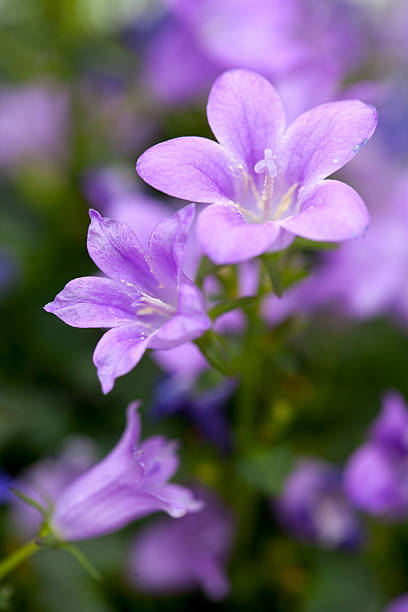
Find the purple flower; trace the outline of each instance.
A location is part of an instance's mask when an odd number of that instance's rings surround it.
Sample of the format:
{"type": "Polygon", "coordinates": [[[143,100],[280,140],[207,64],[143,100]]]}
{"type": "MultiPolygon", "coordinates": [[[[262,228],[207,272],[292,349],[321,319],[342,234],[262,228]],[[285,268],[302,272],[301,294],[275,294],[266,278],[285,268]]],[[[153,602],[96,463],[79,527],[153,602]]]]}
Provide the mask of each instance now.
{"type": "Polygon", "coordinates": [[[344,479],[346,493],[353,504],[357,507],[371,514],[381,516],[391,520],[400,520],[406,518],[408,510],[408,410],[402,397],[395,392],[390,392],[384,398],[382,411],[370,429],[368,441],[355,451],[350,458],[345,468],[344,479]]]}
{"type": "Polygon", "coordinates": [[[354,547],[358,545],[361,539],[361,531],[356,515],[342,492],[340,471],[329,464],[314,460],[302,460],[287,479],[282,493],[275,505],[277,516],[282,525],[295,536],[303,540],[329,548],[346,547],[354,547]]]}
{"type": "Polygon", "coordinates": [[[338,181],[324,179],[340,168],[356,154],[372,135],[377,121],[376,109],[358,101],[340,101],[319,106],[299,116],[285,132],[285,116],[280,97],[271,84],[258,74],[243,70],[232,70],[224,73],[216,81],[210,93],[207,110],[210,125],[219,142],[197,137],[176,138],[150,148],[137,161],[137,171],[147,183],[175,197],[211,204],[198,217],[197,235],[206,253],[217,263],[235,263],[247,260],[264,252],[284,248],[297,235],[316,240],[336,241],[354,237],[363,233],[368,223],[368,213],[362,200],[351,187],[338,181]]]}
{"type": "Polygon", "coordinates": [[[147,248],[142,247],[132,230],[125,223],[102,217],[96,211],[90,210],[91,222],[88,234],[88,253],[106,277],[86,277],[73,280],[58,294],[53,302],[45,306],[45,310],[55,314],[65,322],[75,327],[105,327],[111,329],[103,335],[96,347],[93,358],[104,394],[112,389],[116,378],[127,373],[134,368],[147,348],[158,349],[169,349],[201,336],[212,324],[206,312],[203,297],[197,288],[183,273],[183,269],[188,233],[194,216],[194,205],[189,205],[158,224],[152,233],[147,248]]]}
{"type": "Polygon", "coordinates": [[[182,517],[188,512],[194,512],[201,509],[202,503],[196,500],[188,489],[167,482],[177,470],[178,462],[175,444],[160,436],[151,437],[140,443],[140,418],[137,412],[137,402],[129,406],[127,413],[127,426],[119,442],[107,457],[73,481],[54,499],[54,507],[50,520],[51,529],[57,536],[66,541],[78,540],[96,537],[118,530],[133,520],[160,510],[164,511],[174,518],[182,517]]]}
{"type": "Polygon", "coordinates": [[[210,599],[217,600],[224,598],[229,590],[229,583],[224,568],[230,552],[234,530],[234,521],[229,512],[210,493],[200,494],[205,501],[204,509],[197,514],[187,516],[176,522],[166,519],[158,520],[143,530],[136,538],[132,547],[129,571],[131,580],[135,586],[147,592],[164,593],[171,593],[190,590],[200,587],[210,599]]]}
{"type": "Polygon", "coordinates": [[[392,602],[386,609],[384,612],[408,612],[408,594],[401,596],[397,599],[392,602]]]}

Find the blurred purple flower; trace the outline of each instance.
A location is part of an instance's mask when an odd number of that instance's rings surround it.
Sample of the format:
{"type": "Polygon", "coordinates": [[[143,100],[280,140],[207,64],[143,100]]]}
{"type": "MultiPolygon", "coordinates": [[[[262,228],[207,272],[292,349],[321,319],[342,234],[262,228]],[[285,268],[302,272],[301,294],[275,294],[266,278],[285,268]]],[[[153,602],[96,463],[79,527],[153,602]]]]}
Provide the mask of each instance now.
{"type": "Polygon", "coordinates": [[[407,595],[403,595],[398,598],[391,603],[386,609],[384,612],[408,612],[408,593],[407,595]]]}
{"type": "Polygon", "coordinates": [[[205,92],[214,78],[224,70],[238,66],[259,72],[273,80],[283,97],[290,119],[314,105],[330,100],[345,74],[361,64],[365,56],[366,24],[361,10],[342,0],[332,2],[301,0],[225,0],[221,3],[217,0],[171,0],[167,19],[153,36],[146,52],[144,76],[147,87],[156,98],[167,103],[183,103],[205,92]]]}
{"type": "Polygon", "coordinates": [[[127,426],[117,445],[105,458],[68,485],[55,499],[53,512],[50,521],[51,528],[58,536],[67,541],[92,538],[118,530],[133,520],[160,510],[164,511],[174,518],[180,518],[188,512],[194,512],[201,509],[202,503],[196,500],[188,489],[175,484],[168,484],[168,480],[174,475],[178,466],[178,458],[175,444],[160,436],[156,436],[139,443],[141,425],[136,402],[129,406],[127,413],[127,426]]]}
{"type": "Polygon", "coordinates": [[[192,590],[199,586],[211,600],[220,600],[228,594],[229,584],[225,571],[225,567],[230,551],[235,530],[233,517],[211,493],[200,490],[199,495],[205,502],[204,509],[197,514],[187,516],[176,522],[168,519],[160,519],[145,528],[135,539],[131,551],[129,569],[130,579],[136,587],[147,592],[160,593],[174,593],[192,590]]]}
{"type": "Polygon", "coordinates": [[[213,388],[202,391],[196,391],[188,378],[184,378],[181,374],[164,378],[156,387],[152,405],[152,418],[159,419],[176,413],[186,416],[195,424],[203,436],[216,445],[224,452],[230,451],[232,441],[230,428],[225,413],[225,406],[235,388],[235,381],[226,380],[213,388]]]}
{"type": "MultiPolygon", "coordinates": [[[[29,468],[19,476],[13,484],[14,488],[37,502],[43,507],[49,507],[68,486],[94,464],[96,459],[96,450],[92,441],[88,438],[76,436],[67,440],[60,456],[54,459],[41,460],[29,468]]],[[[16,497],[13,504],[13,518],[19,530],[31,537],[37,533],[42,521],[42,517],[35,509],[16,497]]]]}
{"type": "Polygon", "coordinates": [[[361,529],[355,513],[342,492],[341,479],[341,472],[329,464],[315,460],[302,460],[287,479],[281,496],[274,505],[277,516],[282,525],[297,538],[329,548],[353,548],[359,545],[362,535],[361,529]]]}
{"type": "Polygon", "coordinates": [[[147,348],[160,349],[169,349],[201,336],[212,324],[206,312],[203,298],[199,290],[183,273],[187,239],[194,214],[194,205],[189,205],[158,224],[151,235],[147,249],[142,246],[129,226],[121,222],[102,217],[95,211],[90,210],[91,222],[88,234],[88,250],[91,257],[106,277],[86,277],[73,280],[57,296],[53,302],[45,306],[45,310],[55,314],[65,322],[75,327],[104,327],[111,328],[100,340],[94,352],[94,361],[104,393],[108,393],[113,387],[116,378],[127,373],[135,367],[147,348]]]}
{"type": "Polygon", "coordinates": [[[220,76],[211,90],[207,108],[209,123],[220,144],[211,140],[195,137],[176,138],[150,148],[137,161],[137,171],[147,183],[175,197],[211,204],[200,214],[197,225],[197,235],[206,253],[217,263],[239,263],[270,250],[279,250],[287,246],[296,235],[315,240],[339,241],[362,234],[368,223],[368,213],[359,195],[349,185],[333,180],[322,181],[352,159],[372,135],[378,120],[375,109],[358,101],[342,101],[323,105],[303,114],[284,132],[285,116],[279,95],[269,82],[259,75],[245,70],[231,70],[220,76]]]}
{"type": "Polygon", "coordinates": [[[397,392],[390,392],[384,397],[382,410],[370,430],[368,440],[352,454],[345,468],[344,477],[345,490],[350,500],[356,507],[374,515],[382,516],[390,520],[404,520],[408,515],[408,411],[403,398],[397,392]]]}
{"type": "Polygon", "coordinates": [[[69,121],[68,94],[56,85],[41,83],[33,83],[17,87],[4,87],[0,89],[0,166],[8,167],[13,166],[21,162],[44,160],[52,162],[63,157],[66,151],[69,121]]]}

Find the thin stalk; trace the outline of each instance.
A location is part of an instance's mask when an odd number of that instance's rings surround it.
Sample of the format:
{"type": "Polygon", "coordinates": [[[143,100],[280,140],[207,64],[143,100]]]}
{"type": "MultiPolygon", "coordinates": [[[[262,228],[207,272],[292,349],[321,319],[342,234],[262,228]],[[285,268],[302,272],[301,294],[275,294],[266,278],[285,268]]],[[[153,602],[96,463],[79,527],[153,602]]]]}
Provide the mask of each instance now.
{"type": "Polygon", "coordinates": [[[37,540],[33,539],[28,542],[12,553],[0,562],[0,581],[24,561],[36,553],[40,548],[36,542],[37,540]]]}

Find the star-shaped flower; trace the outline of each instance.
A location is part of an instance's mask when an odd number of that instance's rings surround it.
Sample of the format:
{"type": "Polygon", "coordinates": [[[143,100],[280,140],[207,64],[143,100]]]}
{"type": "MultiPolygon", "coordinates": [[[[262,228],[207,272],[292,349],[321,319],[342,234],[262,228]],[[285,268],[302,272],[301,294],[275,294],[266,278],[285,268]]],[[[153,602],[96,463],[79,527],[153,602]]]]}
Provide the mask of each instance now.
{"type": "Polygon", "coordinates": [[[218,142],[198,137],[176,138],[156,145],[145,152],[137,162],[137,172],[150,185],[170,195],[192,201],[211,204],[199,215],[197,233],[206,253],[217,263],[238,263],[272,250],[279,250],[289,244],[296,234],[313,240],[336,241],[351,238],[363,233],[369,221],[368,212],[359,195],[349,186],[336,180],[324,180],[350,160],[370,138],[376,126],[377,114],[373,107],[356,100],[342,101],[324,104],[302,114],[285,130],[285,115],[279,94],[268,81],[258,74],[245,70],[228,70],[217,79],[210,93],[207,109],[209,124],[218,142]]]}
{"type": "Polygon", "coordinates": [[[212,324],[206,312],[203,297],[199,290],[183,273],[183,267],[189,230],[194,216],[194,205],[189,205],[158,224],[152,233],[146,249],[142,247],[133,231],[125,223],[102,217],[94,210],[90,210],[91,222],[88,234],[88,252],[95,263],[103,273],[105,277],[82,277],[69,282],[53,301],[45,306],[45,310],[54,314],[71,326],[84,328],[95,327],[110,328],[103,336],[96,347],[93,358],[104,394],[112,389],[116,378],[129,372],[138,363],[146,349],[169,349],[201,336],[212,324]]]}

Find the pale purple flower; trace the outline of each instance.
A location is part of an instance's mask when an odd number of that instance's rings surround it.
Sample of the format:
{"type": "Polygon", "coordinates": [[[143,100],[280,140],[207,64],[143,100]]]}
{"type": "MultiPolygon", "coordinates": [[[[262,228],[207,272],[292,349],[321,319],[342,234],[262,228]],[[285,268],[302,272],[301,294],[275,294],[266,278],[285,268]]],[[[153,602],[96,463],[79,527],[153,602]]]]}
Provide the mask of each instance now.
{"type": "Polygon", "coordinates": [[[40,160],[53,161],[63,156],[67,145],[69,114],[67,93],[58,86],[48,83],[33,83],[15,87],[4,87],[0,89],[0,166],[11,166],[25,161],[36,162],[40,160]]]}
{"type": "MultiPolygon", "coordinates": [[[[62,492],[75,480],[93,465],[96,460],[96,449],[92,440],[84,437],[75,436],[67,439],[61,453],[58,457],[38,461],[22,473],[13,483],[13,487],[31,498],[45,508],[49,508],[62,492]]],[[[37,533],[43,519],[37,510],[27,504],[14,495],[12,512],[13,520],[19,530],[27,536],[33,537],[37,533]]]]}
{"type": "Polygon", "coordinates": [[[56,535],[66,541],[87,539],[110,533],[119,529],[136,519],[161,510],[165,511],[174,518],[181,518],[188,512],[194,512],[201,509],[202,503],[196,500],[187,488],[167,482],[177,470],[179,460],[176,451],[176,445],[161,436],[155,436],[140,442],[140,418],[137,412],[137,402],[128,407],[126,428],[119,442],[105,458],[66,487],[55,499],[50,525],[56,535]]]}
{"type": "Polygon", "coordinates": [[[344,477],[345,490],[353,505],[371,514],[384,517],[391,520],[404,520],[408,515],[408,412],[404,399],[397,392],[390,392],[384,398],[382,411],[370,429],[367,441],[352,454],[345,468],[344,477]]]}
{"type": "Polygon", "coordinates": [[[340,168],[356,154],[372,135],[377,121],[376,109],[358,101],[340,101],[319,106],[303,114],[285,131],[285,115],[279,95],[269,82],[259,75],[245,70],[229,70],[219,77],[210,92],[207,113],[210,125],[219,142],[197,137],[178,138],[161,143],[149,149],[138,160],[137,171],[146,182],[169,195],[198,202],[211,204],[200,214],[197,225],[197,235],[206,253],[217,263],[239,263],[271,250],[280,250],[289,244],[296,234],[314,240],[336,241],[354,237],[363,233],[368,223],[368,213],[359,195],[349,185],[333,180],[323,180],[340,168]]]}
{"type": "Polygon", "coordinates": [[[45,306],[45,310],[54,314],[73,327],[103,327],[112,329],[105,333],[97,345],[93,357],[104,394],[112,389],[116,378],[127,373],[134,368],[147,348],[158,349],[169,349],[199,337],[210,327],[211,321],[206,312],[203,298],[199,290],[183,273],[183,268],[188,234],[194,215],[194,204],[182,209],[157,225],[151,235],[147,248],[142,247],[131,228],[122,222],[102,217],[96,211],[90,210],[91,222],[88,234],[88,253],[106,277],[86,277],[73,280],[58,294],[53,302],[45,306]]]}
{"type": "Polygon", "coordinates": [[[399,597],[395,600],[388,606],[384,612],[408,612],[408,594],[406,594],[399,597]]]}
{"type": "Polygon", "coordinates": [[[235,530],[233,516],[212,494],[199,490],[200,497],[205,501],[204,509],[197,514],[191,514],[178,521],[172,521],[166,518],[158,520],[145,528],[134,540],[130,556],[129,571],[130,579],[135,586],[143,591],[157,593],[175,593],[201,588],[210,599],[219,600],[225,597],[229,590],[229,583],[225,568],[229,555],[235,530]]]}
{"type": "Polygon", "coordinates": [[[343,547],[348,548],[357,546],[360,542],[362,534],[357,517],[342,491],[340,470],[325,462],[314,460],[301,460],[286,480],[283,491],[274,506],[279,521],[285,528],[297,538],[329,548],[343,547]]]}

